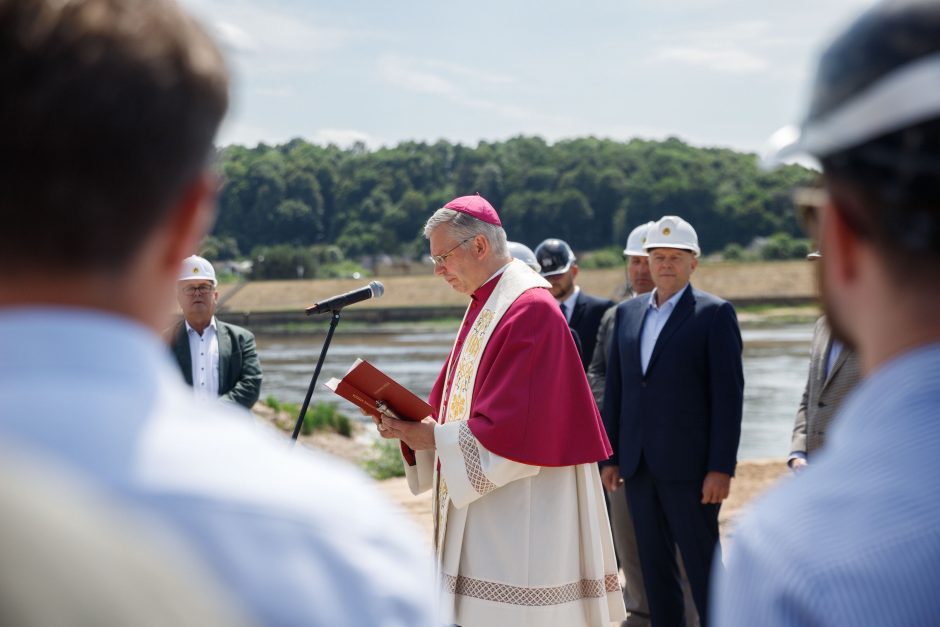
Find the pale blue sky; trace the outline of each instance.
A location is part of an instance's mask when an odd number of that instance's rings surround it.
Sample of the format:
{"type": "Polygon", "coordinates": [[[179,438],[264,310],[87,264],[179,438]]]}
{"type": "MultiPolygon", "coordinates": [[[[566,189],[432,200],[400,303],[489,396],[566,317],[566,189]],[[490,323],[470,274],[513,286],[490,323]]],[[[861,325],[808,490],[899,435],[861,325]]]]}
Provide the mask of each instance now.
{"type": "Polygon", "coordinates": [[[550,141],[588,135],[620,139],[677,136],[694,144],[759,151],[773,130],[800,118],[816,56],[829,36],[873,1],[869,0],[619,0],[476,1],[472,3],[344,0],[183,0],[226,46],[234,75],[233,107],[219,139],[224,144],[282,143],[296,136],[321,144],[331,141],[343,145],[360,138],[373,148],[412,139],[434,141],[440,138],[475,146],[479,140],[502,140],[518,134],[539,135],[550,141]]]}

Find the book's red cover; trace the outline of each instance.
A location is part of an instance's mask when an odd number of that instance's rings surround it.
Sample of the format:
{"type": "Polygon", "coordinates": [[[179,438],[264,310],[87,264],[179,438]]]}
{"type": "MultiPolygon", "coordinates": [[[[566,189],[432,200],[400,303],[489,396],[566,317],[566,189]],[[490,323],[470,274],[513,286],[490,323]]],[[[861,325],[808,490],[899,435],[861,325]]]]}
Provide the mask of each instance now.
{"type": "Polygon", "coordinates": [[[427,403],[365,360],[358,359],[342,379],[331,379],[324,384],[337,394],[353,403],[375,417],[381,416],[376,407],[376,401],[384,401],[401,419],[419,421],[433,413],[432,407],[427,403]]]}

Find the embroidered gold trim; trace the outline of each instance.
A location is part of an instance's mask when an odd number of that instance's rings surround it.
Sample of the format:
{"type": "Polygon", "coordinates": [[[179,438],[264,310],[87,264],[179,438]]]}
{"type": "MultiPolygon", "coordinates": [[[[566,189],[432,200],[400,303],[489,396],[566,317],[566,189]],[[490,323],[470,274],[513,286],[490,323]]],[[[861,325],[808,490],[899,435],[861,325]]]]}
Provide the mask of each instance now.
{"type": "Polygon", "coordinates": [[[606,574],[603,580],[597,579],[585,579],[555,587],[528,587],[516,586],[461,576],[442,574],[442,585],[446,591],[452,594],[472,597],[483,600],[522,606],[547,606],[567,603],[586,598],[601,598],[607,594],[620,591],[619,581],[616,574],[606,574]]]}
{"type": "Polygon", "coordinates": [[[454,379],[450,389],[446,422],[454,422],[466,420],[469,407],[469,398],[471,394],[470,384],[475,372],[475,365],[477,358],[484,346],[484,340],[488,335],[489,326],[494,321],[495,311],[488,309],[482,309],[467,336],[456,367],[454,379]]]}
{"type": "Polygon", "coordinates": [[[458,428],[458,444],[463,455],[465,468],[469,482],[478,494],[485,495],[498,487],[484,475],[479,451],[475,439],[466,422],[462,422],[458,428]]]}

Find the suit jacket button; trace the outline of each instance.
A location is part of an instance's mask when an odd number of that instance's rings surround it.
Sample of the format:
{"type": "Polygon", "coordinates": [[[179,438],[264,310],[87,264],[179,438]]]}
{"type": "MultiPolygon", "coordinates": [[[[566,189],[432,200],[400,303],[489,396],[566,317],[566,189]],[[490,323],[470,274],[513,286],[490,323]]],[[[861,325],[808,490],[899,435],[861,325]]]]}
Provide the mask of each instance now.
{"type": "Polygon", "coordinates": [[[818,407],[826,407],[826,405],[825,403],[820,401],[818,404],[818,407]]]}
{"type": "Polygon", "coordinates": [[[642,381],[641,384],[641,386],[645,388],[646,386],[647,388],[647,384],[646,381],[642,381]]]}

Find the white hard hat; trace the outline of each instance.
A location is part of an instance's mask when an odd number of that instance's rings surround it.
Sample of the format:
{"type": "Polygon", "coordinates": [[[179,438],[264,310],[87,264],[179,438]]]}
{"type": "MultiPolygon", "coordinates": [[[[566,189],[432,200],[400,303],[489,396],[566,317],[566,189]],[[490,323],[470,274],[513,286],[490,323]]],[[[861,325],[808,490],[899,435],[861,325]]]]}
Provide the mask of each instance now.
{"type": "Polygon", "coordinates": [[[211,281],[214,286],[217,285],[216,275],[212,264],[207,260],[197,255],[193,255],[183,260],[178,281],[195,280],[206,280],[211,281]]]}
{"type": "Polygon", "coordinates": [[[540,272],[541,269],[538,261],[533,251],[522,243],[510,241],[507,244],[510,255],[515,259],[522,261],[536,272],[540,272]]]}
{"type": "Polygon", "coordinates": [[[647,251],[643,247],[646,241],[649,229],[656,223],[651,221],[633,229],[627,239],[623,254],[629,256],[648,256],[647,251]]]}
{"type": "Polygon", "coordinates": [[[693,227],[688,222],[677,216],[664,216],[652,225],[649,230],[643,247],[647,252],[655,248],[671,248],[689,250],[699,257],[700,251],[697,235],[693,227]]]}

